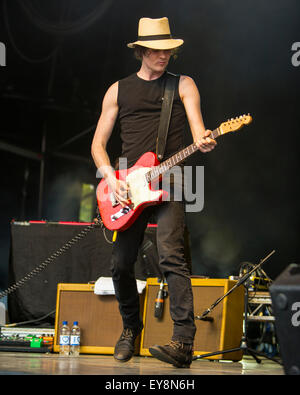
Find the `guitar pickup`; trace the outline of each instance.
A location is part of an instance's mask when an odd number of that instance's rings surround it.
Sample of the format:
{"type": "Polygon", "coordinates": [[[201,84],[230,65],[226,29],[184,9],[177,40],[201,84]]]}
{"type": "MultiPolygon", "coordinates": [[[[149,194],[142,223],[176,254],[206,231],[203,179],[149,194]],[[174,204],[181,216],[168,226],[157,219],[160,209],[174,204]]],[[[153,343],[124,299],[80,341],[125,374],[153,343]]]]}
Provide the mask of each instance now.
{"type": "Polygon", "coordinates": [[[114,214],[112,215],[111,216],[111,221],[113,222],[117,220],[121,217],[125,215],[131,210],[129,206],[126,206],[124,207],[120,210],[114,214]]]}

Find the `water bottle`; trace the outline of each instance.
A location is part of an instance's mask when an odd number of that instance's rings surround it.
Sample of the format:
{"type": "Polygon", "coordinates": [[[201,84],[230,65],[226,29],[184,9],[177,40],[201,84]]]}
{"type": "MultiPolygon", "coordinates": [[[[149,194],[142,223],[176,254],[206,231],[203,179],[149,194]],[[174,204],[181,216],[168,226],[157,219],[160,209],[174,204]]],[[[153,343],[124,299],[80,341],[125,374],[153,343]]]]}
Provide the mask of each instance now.
{"type": "Polygon", "coordinates": [[[63,356],[68,356],[70,352],[70,329],[67,321],[63,321],[62,326],[60,329],[60,337],[59,335],[60,343],[59,354],[63,356]]]}
{"type": "Polygon", "coordinates": [[[74,321],[71,331],[70,351],[70,355],[75,356],[79,356],[80,350],[80,328],[78,325],[78,321],[74,321]]]}

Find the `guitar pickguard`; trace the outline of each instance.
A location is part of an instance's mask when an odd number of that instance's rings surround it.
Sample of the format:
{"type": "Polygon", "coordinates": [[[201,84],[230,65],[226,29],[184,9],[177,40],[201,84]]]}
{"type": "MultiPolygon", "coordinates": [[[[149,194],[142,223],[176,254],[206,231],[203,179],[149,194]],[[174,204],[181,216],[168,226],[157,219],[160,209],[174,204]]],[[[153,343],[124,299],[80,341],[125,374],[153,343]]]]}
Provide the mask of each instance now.
{"type": "Polygon", "coordinates": [[[151,190],[149,184],[146,179],[145,174],[152,168],[145,167],[137,169],[127,175],[126,180],[129,187],[129,197],[131,201],[133,209],[134,209],[141,204],[145,202],[152,201],[159,199],[161,195],[161,191],[155,191],[151,190]]]}

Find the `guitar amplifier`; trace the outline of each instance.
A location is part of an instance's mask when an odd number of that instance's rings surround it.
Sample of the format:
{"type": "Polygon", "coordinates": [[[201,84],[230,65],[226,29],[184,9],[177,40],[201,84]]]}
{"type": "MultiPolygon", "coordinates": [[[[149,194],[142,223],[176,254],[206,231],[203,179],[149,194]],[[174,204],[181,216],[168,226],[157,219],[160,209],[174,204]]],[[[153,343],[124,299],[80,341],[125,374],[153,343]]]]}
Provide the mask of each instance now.
{"type": "MultiPolygon", "coordinates": [[[[212,311],[209,315],[213,320],[211,321],[202,321],[195,319],[197,330],[194,343],[194,355],[199,355],[239,347],[242,336],[243,315],[244,303],[244,294],[243,287],[237,287],[234,291],[222,300],[212,311]]],[[[140,355],[149,356],[151,355],[148,348],[156,344],[161,345],[167,344],[171,339],[173,331],[173,322],[170,316],[169,309],[169,297],[167,296],[164,301],[164,308],[162,317],[158,319],[154,315],[154,309],[155,301],[160,285],[157,278],[149,278],[147,281],[144,308],[144,314],[143,318],[144,328],[142,332],[140,351],[140,355]]],[[[209,279],[191,278],[192,287],[194,299],[194,310],[195,316],[199,316],[217,300],[236,284],[236,281],[224,279],[209,279]]],[[[237,352],[226,353],[208,357],[208,359],[225,359],[237,361],[242,359],[242,351],[235,351],[237,352]]],[[[166,283],[165,290],[168,290],[166,283]]]]}
{"type": "MultiPolygon", "coordinates": [[[[81,330],[80,349],[80,353],[97,354],[113,354],[115,345],[120,336],[123,329],[123,325],[117,301],[115,295],[96,295],[94,292],[94,284],[58,284],[57,289],[57,297],[55,323],[54,352],[59,352],[59,331],[63,321],[67,321],[70,327],[74,321],[78,321],[81,330]]],[[[135,345],[136,349],[135,353],[139,353],[140,337],[138,337],[135,345]]],[[[141,309],[143,308],[144,300],[144,294],[140,294],[140,301],[141,309]]]]}

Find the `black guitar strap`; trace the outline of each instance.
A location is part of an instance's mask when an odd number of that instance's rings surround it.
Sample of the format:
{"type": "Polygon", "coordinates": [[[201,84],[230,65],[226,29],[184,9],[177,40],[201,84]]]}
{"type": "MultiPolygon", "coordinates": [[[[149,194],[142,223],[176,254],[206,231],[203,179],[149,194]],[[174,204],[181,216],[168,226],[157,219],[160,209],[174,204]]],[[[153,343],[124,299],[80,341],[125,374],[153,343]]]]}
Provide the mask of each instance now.
{"type": "Polygon", "coordinates": [[[167,72],[167,76],[166,81],[164,92],[162,107],[160,117],[160,121],[158,130],[158,134],[156,148],[156,152],[157,156],[160,161],[163,159],[167,137],[171,116],[173,102],[175,91],[176,86],[179,79],[179,75],[177,75],[167,72]]]}

